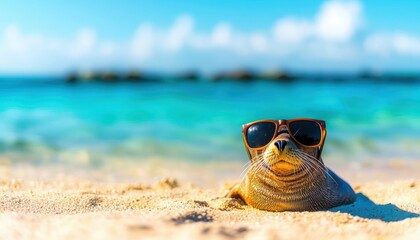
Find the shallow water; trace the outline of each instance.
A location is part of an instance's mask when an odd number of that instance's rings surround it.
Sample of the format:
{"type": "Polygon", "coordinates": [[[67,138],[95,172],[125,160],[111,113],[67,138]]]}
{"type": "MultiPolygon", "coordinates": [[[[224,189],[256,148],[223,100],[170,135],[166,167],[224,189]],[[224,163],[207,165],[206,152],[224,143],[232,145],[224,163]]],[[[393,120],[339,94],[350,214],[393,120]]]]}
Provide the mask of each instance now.
{"type": "Polygon", "coordinates": [[[0,78],[0,162],[40,164],[63,164],[99,167],[117,162],[121,165],[158,159],[191,162],[242,162],[247,160],[241,137],[241,124],[260,119],[288,119],[296,117],[308,117],[326,120],[328,133],[323,156],[334,162],[356,162],[380,159],[384,161],[398,159],[414,161],[420,160],[420,84],[377,83],[358,81],[340,84],[331,82],[317,83],[309,81],[299,81],[295,83],[283,83],[259,82],[242,84],[230,82],[217,83],[197,82],[133,84],[91,84],[65,85],[60,78],[0,78]]]}

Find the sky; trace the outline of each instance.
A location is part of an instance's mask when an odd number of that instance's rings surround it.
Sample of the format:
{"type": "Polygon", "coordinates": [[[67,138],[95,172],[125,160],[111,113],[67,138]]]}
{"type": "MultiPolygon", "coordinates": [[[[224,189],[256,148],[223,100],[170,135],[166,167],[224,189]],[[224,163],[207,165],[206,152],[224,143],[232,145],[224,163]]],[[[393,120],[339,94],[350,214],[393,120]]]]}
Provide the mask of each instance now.
{"type": "Polygon", "coordinates": [[[210,72],[246,67],[261,70],[283,69],[292,71],[347,72],[364,70],[383,71],[420,71],[420,0],[395,1],[391,0],[376,1],[338,0],[320,1],[314,0],[300,1],[252,0],[230,1],[192,0],[174,1],[168,0],[118,1],[46,0],[40,1],[0,0],[0,74],[58,74],[78,70],[116,70],[145,69],[163,71],[174,71],[195,70],[210,72]]]}

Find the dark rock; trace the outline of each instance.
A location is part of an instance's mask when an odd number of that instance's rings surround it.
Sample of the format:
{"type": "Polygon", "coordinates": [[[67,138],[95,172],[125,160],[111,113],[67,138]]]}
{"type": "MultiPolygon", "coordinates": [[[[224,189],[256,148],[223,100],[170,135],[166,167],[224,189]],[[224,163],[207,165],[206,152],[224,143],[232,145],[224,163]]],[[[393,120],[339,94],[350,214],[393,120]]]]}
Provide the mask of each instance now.
{"type": "Polygon", "coordinates": [[[200,78],[198,77],[200,77],[198,72],[196,71],[187,71],[183,73],[182,73],[177,76],[176,75],[176,79],[185,80],[196,80],[200,78]]]}
{"type": "Polygon", "coordinates": [[[124,80],[130,82],[142,83],[151,82],[158,82],[162,80],[162,77],[158,75],[149,73],[145,73],[141,71],[134,70],[129,72],[125,75],[124,80]]]}
{"type": "Polygon", "coordinates": [[[66,83],[76,83],[78,81],[79,77],[76,73],[70,73],[70,74],[66,76],[66,83]]]}
{"type": "Polygon", "coordinates": [[[368,80],[378,82],[390,82],[409,83],[415,83],[419,81],[420,81],[420,74],[416,73],[382,73],[371,71],[363,71],[357,76],[361,79],[364,80],[368,80]]]}
{"type": "Polygon", "coordinates": [[[98,73],[87,71],[84,72],[78,73],[71,73],[66,76],[66,83],[72,83],[89,82],[95,80],[97,80],[99,77],[98,73]]]}
{"type": "Polygon", "coordinates": [[[230,72],[221,72],[216,74],[211,78],[213,81],[230,80],[237,80],[243,82],[248,82],[252,80],[255,80],[257,76],[256,75],[253,71],[244,69],[240,70],[238,70],[230,72]]]}
{"type": "Polygon", "coordinates": [[[361,79],[366,79],[370,80],[383,78],[383,74],[377,72],[367,71],[363,71],[357,76],[361,79]]]}
{"type": "Polygon", "coordinates": [[[271,80],[283,82],[291,82],[296,79],[298,78],[282,71],[272,71],[274,72],[270,72],[262,73],[259,77],[260,79],[269,80],[271,80]]]}
{"type": "Polygon", "coordinates": [[[115,82],[119,79],[118,75],[112,72],[103,72],[105,73],[101,74],[100,80],[106,82],[115,82]]]}
{"type": "Polygon", "coordinates": [[[238,80],[246,81],[251,80],[256,78],[256,76],[253,71],[247,70],[237,70],[239,71],[235,71],[228,74],[228,78],[238,80]]]}
{"type": "Polygon", "coordinates": [[[79,76],[79,81],[83,81],[88,82],[86,81],[91,81],[99,79],[99,74],[95,72],[89,71],[84,71],[86,72],[82,72],[79,76]]]}
{"type": "Polygon", "coordinates": [[[222,72],[218,73],[217,73],[211,77],[211,80],[214,81],[219,81],[227,78],[227,74],[222,72]]]}
{"type": "Polygon", "coordinates": [[[141,75],[140,72],[136,71],[130,71],[130,73],[129,71],[125,77],[128,81],[135,81],[135,82],[139,81],[144,80],[144,76],[141,75]]]}

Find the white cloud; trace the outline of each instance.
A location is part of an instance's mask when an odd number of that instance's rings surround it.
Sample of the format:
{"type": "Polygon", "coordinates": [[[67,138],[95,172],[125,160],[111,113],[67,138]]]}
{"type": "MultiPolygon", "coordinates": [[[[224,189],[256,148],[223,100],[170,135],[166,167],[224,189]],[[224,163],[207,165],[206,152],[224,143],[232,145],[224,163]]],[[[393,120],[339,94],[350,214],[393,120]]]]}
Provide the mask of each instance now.
{"type": "Polygon", "coordinates": [[[142,24],[138,29],[135,34],[131,44],[131,50],[134,57],[140,59],[145,59],[151,56],[152,56],[154,49],[155,43],[157,39],[155,31],[152,26],[153,25],[147,24],[142,24]]]}
{"type": "Polygon", "coordinates": [[[188,44],[193,48],[199,50],[199,51],[203,50],[207,50],[212,47],[211,44],[210,36],[208,34],[196,33],[194,34],[193,34],[189,40],[188,44]]]}
{"type": "Polygon", "coordinates": [[[260,33],[255,33],[250,35],[250,46],[254,51],[264,53],[262,52],[266,52],[269,48],[269,45],[267,37],[264,34],[260,33]]]}
{"type": "Polygon", "coordinates": [[[302,20],[288,17],[277,21],[273,29],[273,35],[276,40],[281,43],[292,44],[298,44],[305,40],[308,36],[312,35],[313,29],[312,23],[306,20],[302,20]]]}
{"type": "Polygon", "coordinates": [[[214,46],[221,47],[226,47],[230,45],[232,40],[232,30],[230,25],[226,23],[218,23],[214,28],[211,34],[211,42],[214,46]]]}
{"type": "Polygon", "coordinates": [[[169,56],[174,59],[185,50],[191,50],[203,54],[217,54],[232,59],[255,59],[253,56],[271,58],[277,61],[289,57],[307,60],[338,60],[355,59],[370,53],[384,55],[395,54],[420,56],[420,38],[406,33],[385,34],[373,33],[363,40],[355,38],[360,29],[363,16],[363,7],[360,1],[354,0],[331,0],[323,3],[313,17],[305,18],[294,16],[285,16],[279,19],[265,29],[249,32],[240,31],[228,22],[219,22],[207,31],[197,32],[194,28],[195,23],[193,17],[186,15],[181,15],[168,27],[158,27],[149,23],[142,23],[133,33],[132,37],[118,41],[114,39],[101,39],[93,29],[83,28],[76,32],[72,38],[66,39],[25,32],[17,25],[10,25],[4,29],[3,34],[0,38],[0,61],[2,69],[14,64],[20,68],[21,62],[25,62],[26,66],[44,64],[49,64],[54,68],[57,61],[72,67],[89,66],[112,63],[117,59],[121,66],[125,63],[146,64],[169,56]]]}
{"type": "Polygon", "coordinates": [[[336,1],[332,0],[324,3],[320,8],[319,12],[315,15],[314,19],[307,19],[292,17],[284,17],[276,22],[272,30],[272,35],[275,46],[271,46],[271,49],[281,56],[294,55],[301,55],[305,58],[334,59],[348,59],[353,58],[358,54],[354,53],[349,54],[346,49],[356,50],[352,45],[353,37],[359,28],[362,16],[362,6],[359,2],[354,0],[342,1],[336,1]]]}
{"type": "Polygon", "coordinates": [[[394,36],[394,44],[396,52],[403,55],[420,55],[420,39],[406,34],[398,34],[394,36]]]}
{"type": "Polygon", "coordinates": [[[347,46],[343,43],[350,42],[359,26],[362,9],[361,4],[355,0],[349,1],[327,1],[321,7],[318,13],[311,19],[292,17],[284,17],[275,22],[271,30],[247,33],[236,30],[233,26],[226,22],[216,23],[210,31],[198,33],[194,29],[194,19],[189,15],[180,15],[169,28],[159,28],[149,23],[144,23],[140,25],[131,38],[125,41],[117,41],[110,39],[100,39],[94,30],[88,28],[80,29],[72,39],[58,39],[35,34],[23,34],[18,27],[12,25],[5,30],[3,47],[0,46],[0,54],[6,59],[4,52],[13,53],[28,56],[34,56],[34,53],[60,59],[64,62],[70,62],[90,65],[99,64],[116,57],[123,59],[127,62],[146,63],[170,55],[175,55],[186,49],[204,52],[212,52],[216,51],[221,54],[242,56],[263,55],[273,57],[282,57],[296,55],[315,58],[328,58],[337,54],[346,57],[352,56],[337,50],[347,46]],[[322,51],[326,46],[328,51],[322,51]]]}
{"type": "Polygon", "coordinates": [[[92,51],[95,46],[96,42],[96,32],[90,29],[83,29],[78,32],[74,41],[69,47],[69,55],[73,57],[80,57],[88,54],[92,51]]]}
{"type": "Polygon", "coordinates": [[[357,45],[351,42],[336,43],[332,44],[329,42],[323,41],[317,40],[319,41],[308,42],[304,49],[305,53],[302,54],[303,58],[311,59],[324,60],[344,61],[347,60],[355,59],[360,56],[361,53],[357,45]]]}
{"type": "Polygon", "coordinates": [[[119,49],[118,44],[117,44],[113,42],[108,41],[108,42],[101,43],[99,47],[99,53],[101,56],[108,57],[112,57],[118,54],[119,49]]]}
{"type": "Polygon", "coordinates": [[[332,41],[343,42],[351,40],[358,28],[361,22],[362,14],[362,5],[357,1],[328,1],[322,5],[320,10],[315,21],[315,34],[320,38],[327,41],[332,41]]]}
{"type": "Polygon", "coordinates": [[[73,40],[67,41],[69,40],[48,37],[38,34],[31,34],[23,33],[18,25],[13,24],[6,27],[4,32],[3,41],[4,46],[2,50],[7,54],[24,57],[27,56],[40,53],[45,54],[59,55],[67,57],[82,57],[92,52],[96,44],[96,34],[93,30],[87,29],[83,29],[78,32],[73,40]]]}
{"type": "Polygon", "coordinates": [[[184,46],[186,42],[190,37],[192,33],[194,24],[192,17],[185,15],[184,15],[177,18],[174,24],[169,30],[165,37],[163,39],[163,46],[170,52],[177,52],[184,46]]]}
{"type": "Polygon", "coordinates": [[[24,52],[27,44],[23,44],[23,41],[21,36],[20,29],[15,25],[11,25],[7,27],[6,28],[4,32],[4,42],[8,50],[14,53],[20,53],[24,52]]]}
{"type": "Polygon", "coordinates": [[[188,42],[192,37],[194,22],[190,16],[184,15],[177,18],[172,26],[167,30],[158,29],[150,23],[142,24],[137,30],[131,42],[131,48],[128,50],[134,58],[141,60],[147,60],[155,54],[163,52],[167,54],[169,53],[174,54],[179,52],[188,42]]]}
{"type": "Polygon", "coordinates": [[[55,47],[62,47],[53,39],[47,39],[41,35],[35,34],[23,34],[18,25],[13,24],[6,27],[4,31],[3,42],[5,50],[11,54],[23,55],[27,55],[34,51],[34,50],[41,49],[45,51],[55,47]]]}
{"type": "Polygon", "coordinates": [[[378,34],[372,34],[365,39],[364,43],[364,47],[368,52],[377,54],[382,55],[388,55],[390,52],[392,48],[393,43],[392,42],[392,37],[378,34]]]}
{"type": "Polygon", "coordinates": [[[204,51],[210,51],[215,50],[229,52],[241,55],[245,55],[255,53],[261,53],[266,52],[269,48],[269,36],[261,32],[248,34],[246,33],[235,32],[229,24],[223,22],[215,25],[210,33],[196,33],[192,34],[187,42],[187,46],[194,49],[204,51]]]}
{"type": "Polygon", "coordinates": [[[273,35],[276,40],[282,43],[294,44],[298,44],[309,38],[317,38],[324,41],[333,42],[343,42],[350,41],[359,27],[362,16],[362,5],[357,1],[326,1],[321,7],[314,20],[301,19],[292,17],[287,17],[277,21],[273,29],[273,35]]]}
{"type": "Polygon", "coordinates": [[[413,36],[403,33],[397,33],[393,34],[373,34],[367,37],[364,43],[364,46],[367,52],[380,55],[387,55],[394,54],[412,56],[420,56],[420,37],[413,36]]]}

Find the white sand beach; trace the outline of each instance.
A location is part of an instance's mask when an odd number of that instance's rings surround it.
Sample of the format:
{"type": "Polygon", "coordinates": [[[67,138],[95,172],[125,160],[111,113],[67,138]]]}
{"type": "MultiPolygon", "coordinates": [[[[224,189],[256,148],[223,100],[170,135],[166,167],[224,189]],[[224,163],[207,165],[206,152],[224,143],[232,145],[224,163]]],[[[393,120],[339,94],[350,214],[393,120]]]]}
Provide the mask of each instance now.
{"type": "Polygon", "coordinates": [[[353,204],[332,209],[327,211],[309,212],[269,212],[257,210],[245,205],[239,200],[223,197],[231,183],[225,181],[215,182],[213,187],[199,186],[169,178],[164,178],[153,183],[134,182],[99,181],[77,175],[56,174],[52,179],[42,179],[35,177],[37,172],[43,172],[38,168],[17,169],[10,167],[2,167],[0,181],[0,239],[135,239],[139,238],[150,239],[324,239],[417,239],[420,234],[420,179],[376,181],[352,184],[357,194],[357,201],[353,204]]]}

